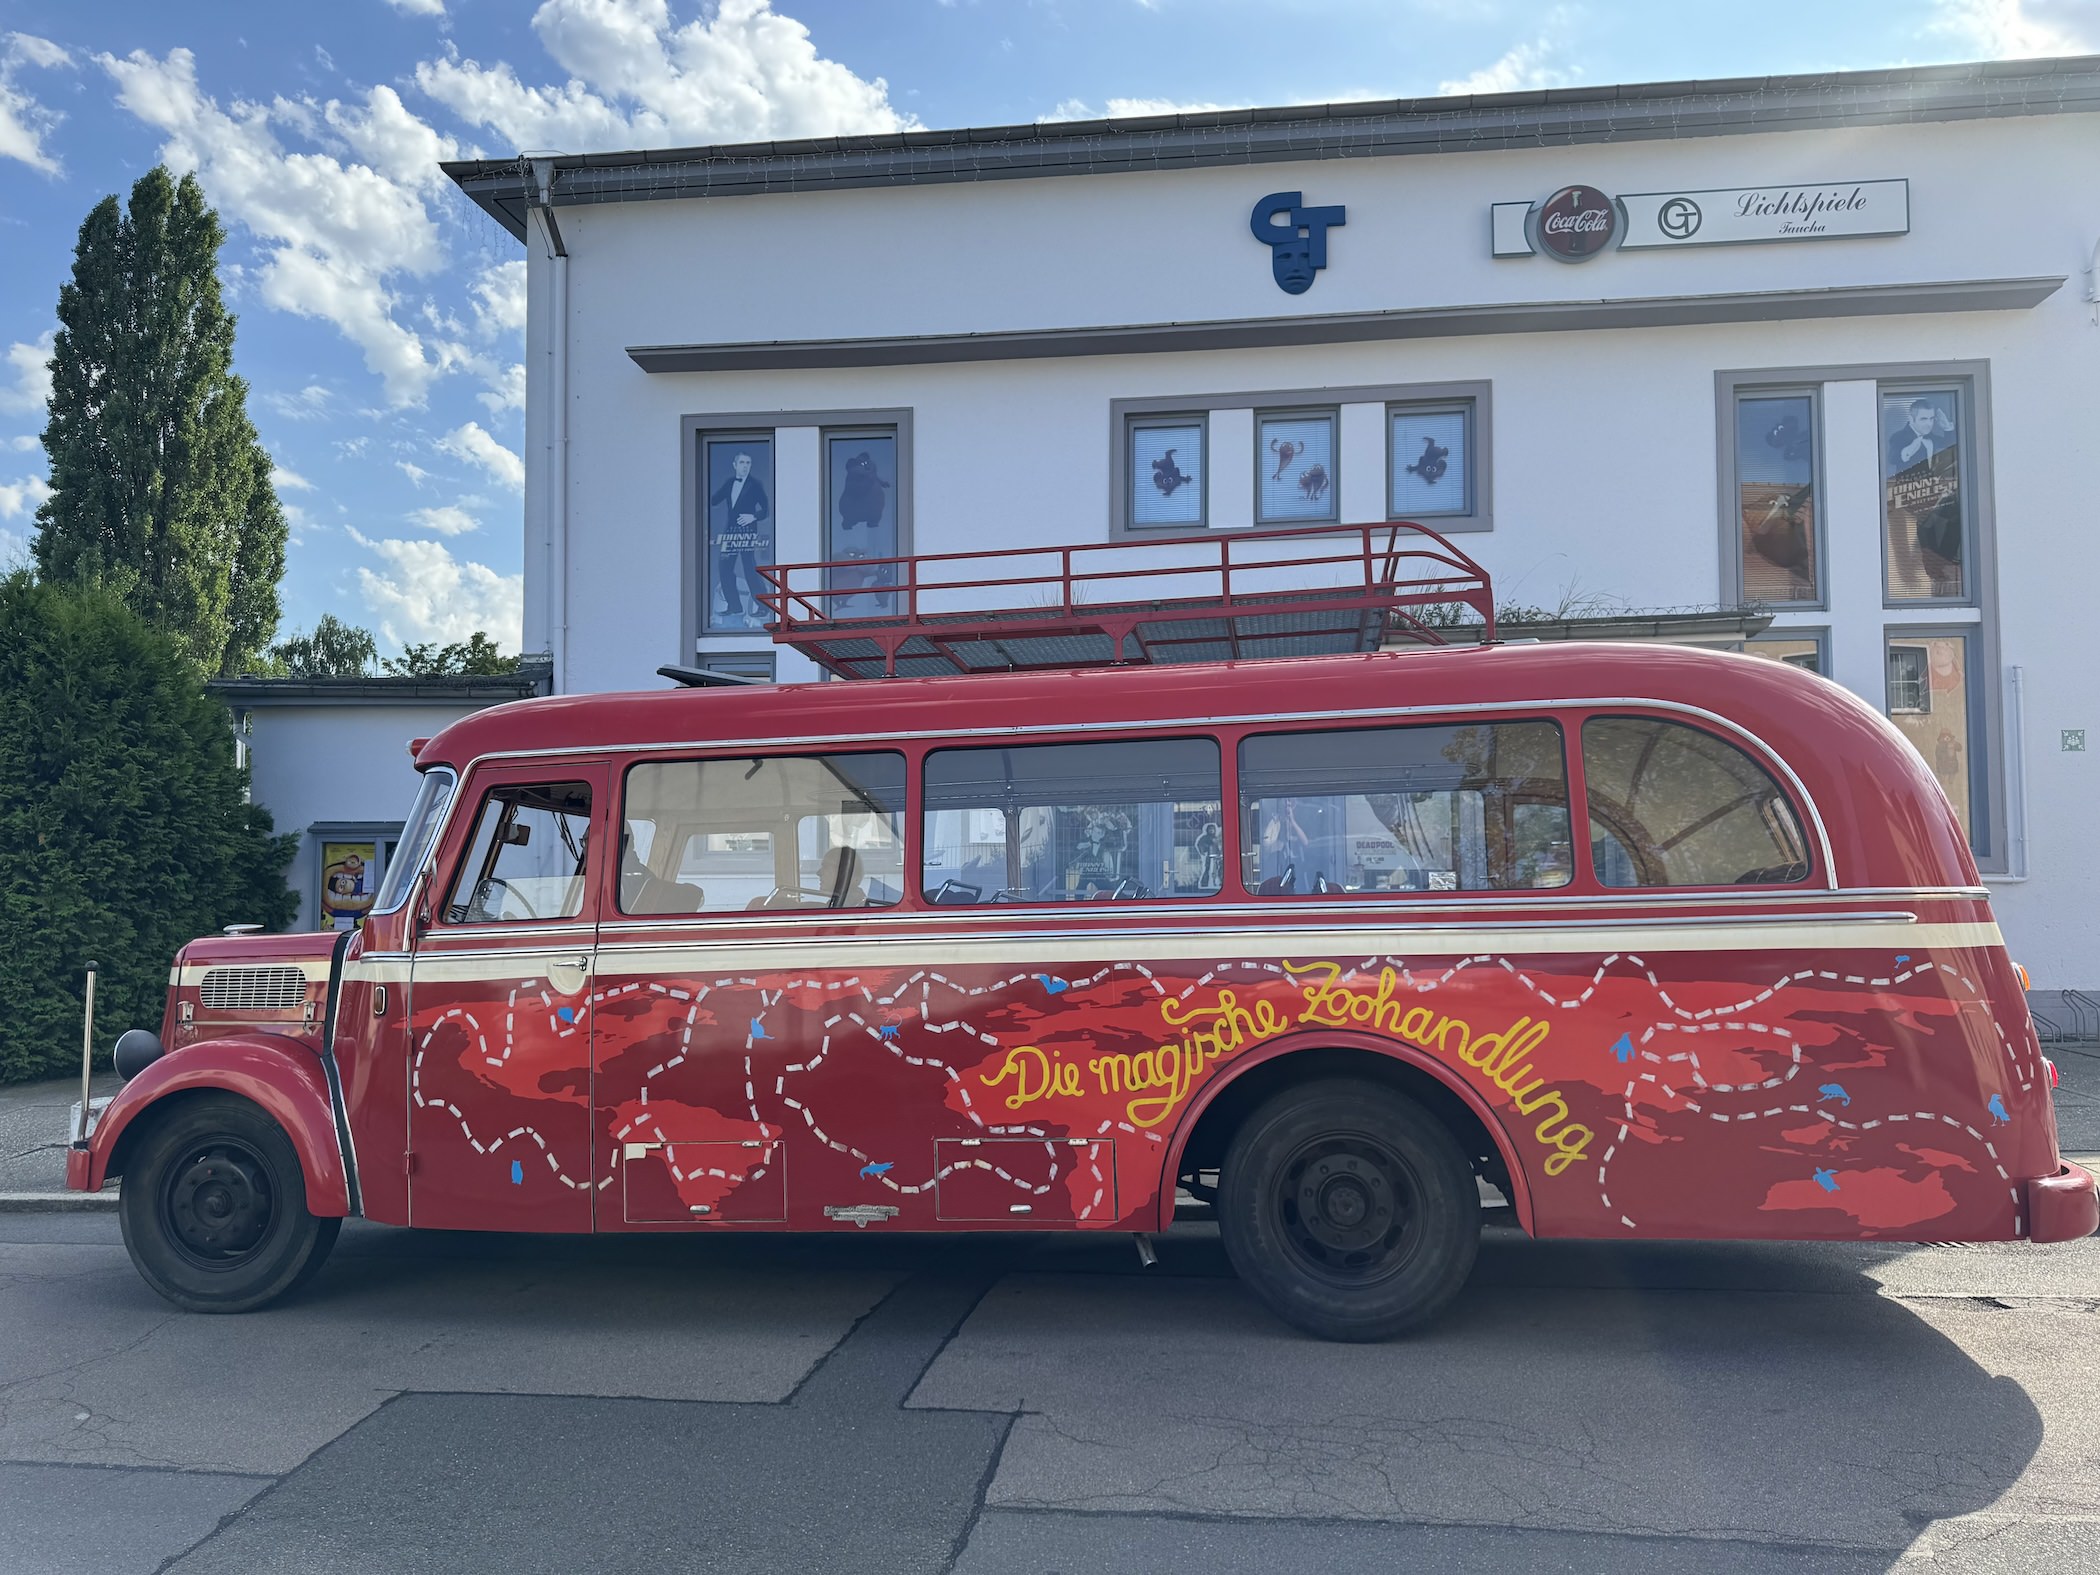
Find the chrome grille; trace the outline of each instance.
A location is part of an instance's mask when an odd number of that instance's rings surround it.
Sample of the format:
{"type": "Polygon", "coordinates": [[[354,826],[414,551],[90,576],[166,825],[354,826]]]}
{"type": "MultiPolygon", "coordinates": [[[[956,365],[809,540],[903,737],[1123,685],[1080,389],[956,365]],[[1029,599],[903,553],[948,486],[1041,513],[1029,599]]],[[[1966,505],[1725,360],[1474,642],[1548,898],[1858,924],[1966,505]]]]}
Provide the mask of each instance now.
{"type": "Polygon", "coordinates": [[[299,1009],[305,1001],[306,979],[302,968],[283,966],[213,968],[204,973],[199,988],[200,1004],[206,1011],[285,1011],[299,1009]]]}

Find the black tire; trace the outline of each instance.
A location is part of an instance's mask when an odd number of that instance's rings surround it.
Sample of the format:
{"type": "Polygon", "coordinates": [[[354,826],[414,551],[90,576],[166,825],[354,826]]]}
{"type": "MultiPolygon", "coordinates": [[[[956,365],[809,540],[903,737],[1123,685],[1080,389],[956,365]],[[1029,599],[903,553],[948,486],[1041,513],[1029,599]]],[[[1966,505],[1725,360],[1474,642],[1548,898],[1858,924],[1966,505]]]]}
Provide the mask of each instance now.
{"type": "Polygon", "coordinates": [[[316,1217],[307,1211],[303,1175],[296,1151],[282,1128],[257,1105],[236,1095],[214,1093],[187,1097],[155,1121],[126,1159],[118,1208],[123,1237],[135,1267],[154,1290],[178,1307],[191,1312],[236,1313],[259,1308],[307,1281],[324,1262],[340,1231],[341,1219],[316,1217]]]}
{"type": "Polygon", "coordinates": [[[1471,1165],[1446,1127],[1418,1103],[1378,1083],[1336,1079],[1282,1092],[1258,1107],[1237,1130],[1224,1158],[1216,1208],[1223,1244],[1239,1276],[1284,1320],[1316,1336],[1339,1341],[1380,1341],[1422,1325],[1441,1313],[1464,1285],[1477,1255],[1481,1226],[1479,1194],[1471,1165]]]}

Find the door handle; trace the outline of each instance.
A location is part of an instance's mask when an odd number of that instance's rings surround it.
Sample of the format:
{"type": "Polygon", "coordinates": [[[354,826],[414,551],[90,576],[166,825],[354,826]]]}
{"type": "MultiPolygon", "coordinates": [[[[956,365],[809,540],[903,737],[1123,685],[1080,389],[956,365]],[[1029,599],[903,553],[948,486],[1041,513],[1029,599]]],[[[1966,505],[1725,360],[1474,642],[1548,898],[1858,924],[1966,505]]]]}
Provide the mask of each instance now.
{"type": "Polygon", "coordinates": [[[548,961],[546,971],[550,985],[563,994],[574,994],[583,988],[590,970],[591,958],[587,955],[548,961]]]}

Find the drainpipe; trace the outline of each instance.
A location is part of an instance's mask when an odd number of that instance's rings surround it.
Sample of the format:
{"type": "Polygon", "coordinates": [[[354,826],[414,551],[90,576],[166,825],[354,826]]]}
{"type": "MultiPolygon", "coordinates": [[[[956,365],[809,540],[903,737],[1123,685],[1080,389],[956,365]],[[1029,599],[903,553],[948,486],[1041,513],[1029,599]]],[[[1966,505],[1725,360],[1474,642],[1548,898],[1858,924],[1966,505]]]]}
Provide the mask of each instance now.
{"type": "Polygon", "coordinates": [[[569,256],[554,215],[552,197],[555,170],[553,156],[530,156],[527,160],[532,182],[531,203],[542,221],[553,267],[549,335],[548,400],[550,583],[549,618],[553,693],[567,693],[569,552],[567,455],[568,423],[569,256]]]}

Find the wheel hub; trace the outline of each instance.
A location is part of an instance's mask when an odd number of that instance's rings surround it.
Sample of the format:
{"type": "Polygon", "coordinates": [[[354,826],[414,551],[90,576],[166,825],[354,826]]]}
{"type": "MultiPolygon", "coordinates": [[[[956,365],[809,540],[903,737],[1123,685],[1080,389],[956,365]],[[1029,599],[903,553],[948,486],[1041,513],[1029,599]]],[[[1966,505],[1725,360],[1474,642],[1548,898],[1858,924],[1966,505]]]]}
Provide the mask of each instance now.
{"type": "Polygon", "coordinates": [[[1365,1252],[1381,1241],[1393,1227],[1398,1209],[1392,1183],[1380,1168],[1357,1154],[1329,1153],[1307,1162],[1298,1178],[1295,1196],[1297,1217],[1308,1236],[1331,1253],[1365,1252]]]}
{"type": "Polygon", "coordinates": [[[177,1241],[189,1253],[202,1260],[220,1265],[247,1255],[260,1243],[271,1221],[273,1202],[266,1171],[256,1158],[228,1147],[216,1147],[199,1153],[172,1175],[167,1196],[168,1214],[177,1241]]]}

